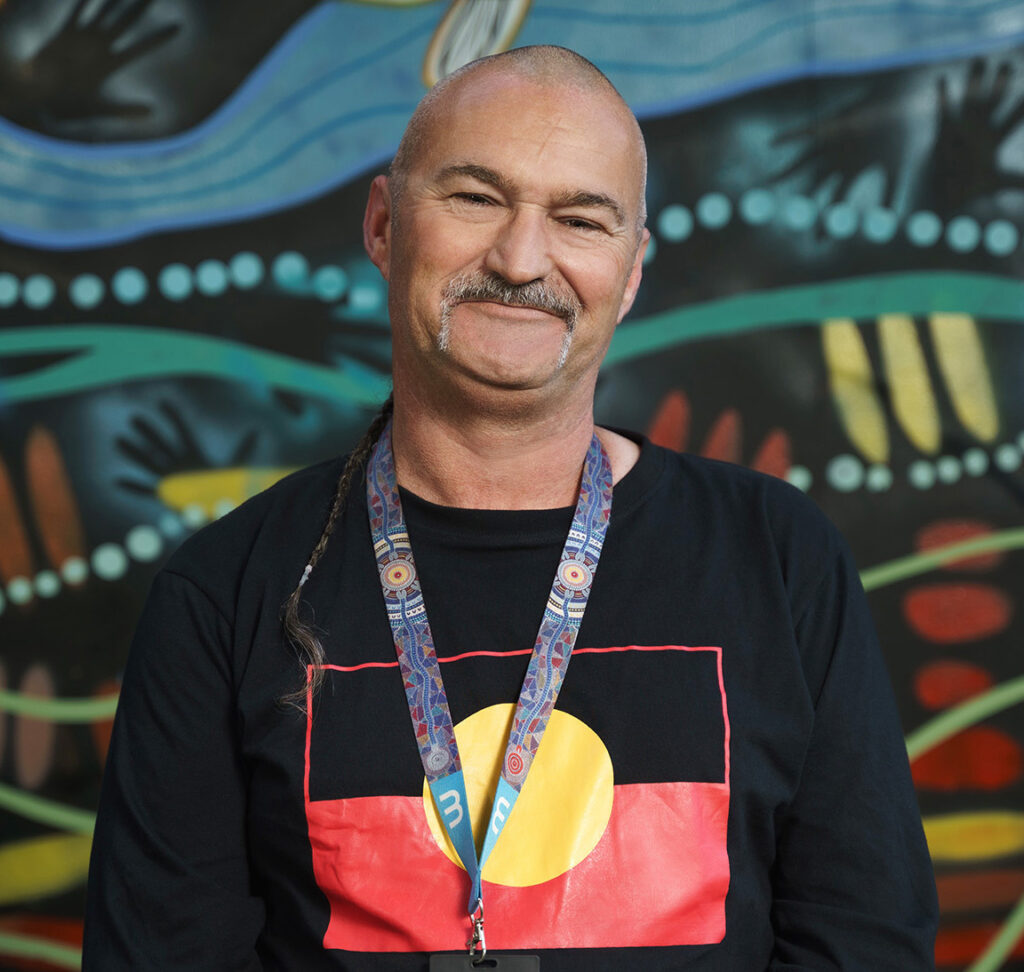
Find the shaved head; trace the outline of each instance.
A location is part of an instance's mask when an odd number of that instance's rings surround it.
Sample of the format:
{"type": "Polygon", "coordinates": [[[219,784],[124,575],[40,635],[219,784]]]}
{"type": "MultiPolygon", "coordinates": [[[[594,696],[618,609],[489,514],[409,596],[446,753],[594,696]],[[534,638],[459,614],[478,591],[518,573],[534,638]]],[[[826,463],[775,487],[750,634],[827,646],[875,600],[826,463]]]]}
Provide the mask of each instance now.
{"type": "Polygon", "coordinates": [[[389,179],[392,201],[397,218],[400,200],[408,175],[415,166],[422,147],[435,125],[442,125],[457,93],[476,79],[495,74],[521,79],[539,86],[563,89],[570,92],[607,98],[619,107],[624,127],[631,133],[636,155],[639,200],[635,229],[638,237],[646,221],[645,195],[647,167],[646,150],[642,133],[633,113],[609,80],[593,63],[571,50],[559,46],[540,45],[514,49],[470,62],[438,82],[422,99],[411,117],[390,168],[389,179]]]}

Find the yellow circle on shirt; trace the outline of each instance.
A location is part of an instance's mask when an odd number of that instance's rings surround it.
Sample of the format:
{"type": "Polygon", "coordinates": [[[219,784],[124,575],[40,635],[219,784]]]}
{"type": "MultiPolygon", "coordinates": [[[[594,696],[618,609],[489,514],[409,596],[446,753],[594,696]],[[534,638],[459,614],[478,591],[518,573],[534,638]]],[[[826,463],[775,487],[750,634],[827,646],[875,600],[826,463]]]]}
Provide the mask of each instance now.
{"type": "MultiPolygon", "coordinates": [[[[610,756],[599,736],[578,718],[554,709],[526,781],[496,845],[484,867],[483,876],[488,882],[515,887],[534,885],[553,879],[582,861],[595,847],[607,827],[613,800],[613,770],[610,756]]],[[[479,852],[500,773],[505,748],[515,709],[507,702],[480,710],[455,726],[470,807],[470,814],[479,852]]],[[[423,796],[426,819],[436,843],[453,862],[462,866],[445,830],[425,778],[423,796]]]]}

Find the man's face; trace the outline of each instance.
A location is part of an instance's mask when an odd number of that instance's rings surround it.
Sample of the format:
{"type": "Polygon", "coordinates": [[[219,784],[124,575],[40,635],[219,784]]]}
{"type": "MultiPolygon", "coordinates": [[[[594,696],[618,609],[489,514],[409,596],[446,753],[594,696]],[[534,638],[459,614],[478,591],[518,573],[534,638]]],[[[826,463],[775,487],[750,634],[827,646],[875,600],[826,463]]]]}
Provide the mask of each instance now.
{"type": "MultiPolygon", "coordinates": [[[[455,383],[466,389],[555,390],[592,384],[614,329],[630,307],[639,282],[643,249],[636,231],[642,175],[635,136],[621,106],[608,94],[541,85],[511,75],[481,72],[447,93],[411,163],[396,210],[369,253],[389,281],[396,381],[455,383]]],[[[377,184],[379,204],[387,205],[387,193],[377,184]]]]}

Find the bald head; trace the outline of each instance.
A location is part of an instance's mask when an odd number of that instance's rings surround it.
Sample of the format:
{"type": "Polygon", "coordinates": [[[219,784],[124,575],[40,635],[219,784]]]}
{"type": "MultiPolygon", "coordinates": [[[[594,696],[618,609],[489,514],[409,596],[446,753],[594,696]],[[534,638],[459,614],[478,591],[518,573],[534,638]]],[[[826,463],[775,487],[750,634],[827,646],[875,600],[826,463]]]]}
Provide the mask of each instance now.
{"type": "MultiPolygon", "coordinates": [[[[438,82],[422,99],[411,117],[390,168],[389,179],[394,215],[399,216],[401,196],[409,174],[415,166],[429,135],[439,126],[443,126],[460,93],[475,83],[496,75],[525,80],[534,85],[564,90],[567,96],[580,95],[601,99],[615,106],[623,127],[629,134],[637,172],[638,206],[636,217],[636,231],[638,238],[646,220],[645,196],[647,165],[646,150],[641,130],[632,112],[608,78],[590,61],[567,48],[543,45],[518,48],[470,62],[438,82]]],[[[510,128],[514,126],[514,119],[510,119],[510,128]]]]}

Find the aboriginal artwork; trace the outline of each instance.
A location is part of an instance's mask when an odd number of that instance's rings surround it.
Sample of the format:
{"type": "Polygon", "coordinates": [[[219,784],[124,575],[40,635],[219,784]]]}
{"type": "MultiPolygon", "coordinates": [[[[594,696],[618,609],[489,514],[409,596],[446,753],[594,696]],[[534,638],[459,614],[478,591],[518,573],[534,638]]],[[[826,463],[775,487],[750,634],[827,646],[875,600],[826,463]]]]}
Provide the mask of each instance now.
{"type": "MultiPolygon", "coordinates": [[[[0,968],[76,968],[90,836],[107,739],[131,632],[152,576],[184,537],[293,469],[349,448],[388,392],[389,342],[385,287],[361,248],[360,224],[368,183],[390,160],[405,122],[429,83],[474,57],[520,44],[559,43],[580,50],[609,75],[639,115],[649,146],[649,246],[640,296],[615,336],[597,391],[598,421],[645,432],[661,444],[759,468],[808,491],[848,536],[861,569],[896,690],[938,882],[942,920],[935,958],[940,970],[1024,969],[1024,668],[1020,665],[1024,480],[1024,5],[1018,0],[375,0],[276,4],[253,0],[0,0],[0,968]]],[[[548,732],[588,733],[556,710],[548,732]]]]}

